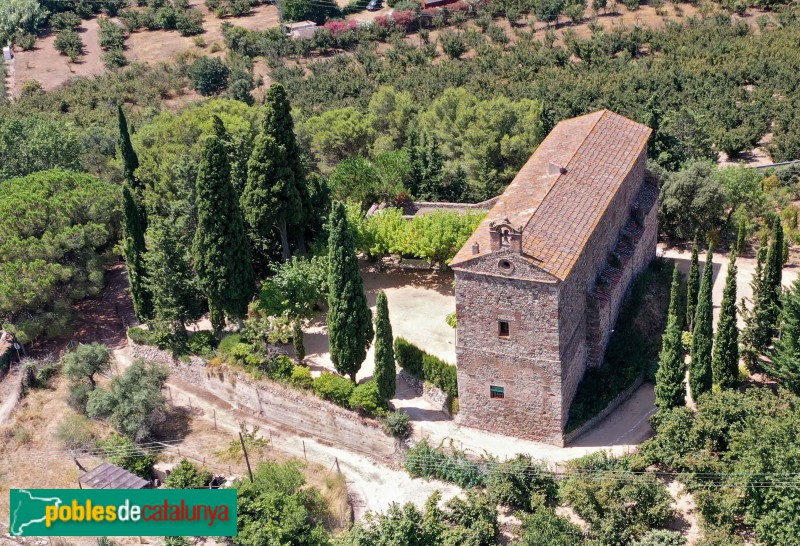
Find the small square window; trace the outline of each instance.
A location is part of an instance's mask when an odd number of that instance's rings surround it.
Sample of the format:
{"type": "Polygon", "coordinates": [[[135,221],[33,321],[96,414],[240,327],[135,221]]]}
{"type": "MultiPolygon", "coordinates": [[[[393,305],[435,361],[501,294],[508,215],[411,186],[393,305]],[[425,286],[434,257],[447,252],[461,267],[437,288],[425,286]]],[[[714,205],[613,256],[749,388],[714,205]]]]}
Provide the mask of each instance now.
{"type": "Polygon", "coordinates": [[[490,386],[490,398],[495,399],[503,399],[504,397],[504,387],[494,386],[490,386]]]}
{"type": "Polygon", "coordinates": [[[498,336],[506,338],[510,336],[510,322],[503,320],[498,320],[498,336]]]}

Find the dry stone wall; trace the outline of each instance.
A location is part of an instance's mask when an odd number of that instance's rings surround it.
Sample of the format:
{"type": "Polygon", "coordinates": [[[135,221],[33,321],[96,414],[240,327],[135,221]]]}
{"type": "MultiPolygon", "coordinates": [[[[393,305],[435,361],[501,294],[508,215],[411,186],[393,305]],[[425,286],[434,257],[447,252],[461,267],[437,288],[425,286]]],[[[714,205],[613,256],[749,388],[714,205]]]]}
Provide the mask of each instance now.
{"type": "Polygon", "coordinates": [[[273,381],[255,380],[245,373],[223,365],[210,367],[201,359],[193,356],[190,363],[174,360],[169,353],[152,347],[139,345],[129,341],[132,357],[165,363],[170,368],[171,374],[222,399],[238,409],[248,411],[269,421],[274,422],[276,426],[311,436],[337,446],[382,459],[390,459],[395,453],[396,441],[385,433],[377,420],[366,418],[317,397],[310,393],[287,387],[273,381]]]}

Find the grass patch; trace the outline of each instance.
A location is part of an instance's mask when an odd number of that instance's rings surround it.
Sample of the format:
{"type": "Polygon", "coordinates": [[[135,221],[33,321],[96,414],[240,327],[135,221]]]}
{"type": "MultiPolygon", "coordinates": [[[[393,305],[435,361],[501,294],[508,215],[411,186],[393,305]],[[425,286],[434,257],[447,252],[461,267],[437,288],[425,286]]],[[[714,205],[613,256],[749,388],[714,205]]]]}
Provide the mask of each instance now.
{"type": "Polygon", "coordinates": [[[656,367],[661,343],[661,337],[666,324],[673,263],[658,258],[635,280],[630,292],[624,301],[601,367],[587,370],[578,388],[571,406],[566,431],[574,430],[595,416],[620,394],[628,388],[643,374],[651,378],[656,367]]]}

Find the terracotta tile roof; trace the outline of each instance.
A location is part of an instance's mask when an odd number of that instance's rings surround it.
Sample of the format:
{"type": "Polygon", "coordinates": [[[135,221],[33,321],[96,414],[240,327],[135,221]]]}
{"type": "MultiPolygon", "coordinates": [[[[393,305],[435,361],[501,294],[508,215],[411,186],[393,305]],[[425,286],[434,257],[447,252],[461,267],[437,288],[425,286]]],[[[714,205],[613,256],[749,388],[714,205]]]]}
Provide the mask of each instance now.
{"type": "Polygon", "coordinates": [[[493,221],[501,221],[507,218],[512,226],[524,228],[522,239],[523,256],[557,278],[564,280],[580,255],[587,241],[625,177],[646,145],[651,131],[648,127],[607,110],[592,113],[560,122],[543,141],[490,211],[485,219],[451,262],[451,266],[457,267],[472,259],[490,254],[489,224],[493,221]],[[480,253],[474,255],[471,248],[478,242],[480,253]]]}

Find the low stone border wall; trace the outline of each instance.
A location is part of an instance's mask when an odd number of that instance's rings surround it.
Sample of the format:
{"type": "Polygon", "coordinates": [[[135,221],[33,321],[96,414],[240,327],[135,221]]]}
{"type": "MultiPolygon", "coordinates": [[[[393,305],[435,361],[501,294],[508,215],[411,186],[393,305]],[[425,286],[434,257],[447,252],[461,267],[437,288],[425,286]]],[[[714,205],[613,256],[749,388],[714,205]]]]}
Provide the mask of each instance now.
{"type": "Polygon", "coordinates": [[[173,359],[169,353],[153,347],[136,344],[129,340],[132,356],[166,364],[173,375],[222,399],[238,409],[249,411],[288,429],[309,435],[324,441],[372,456],[391,458],[395,452],[395,440],[384,432],[380,423],[375,419],[363,417],[353,411],[347,410],[304,391],[287,387],[271,380],[255,380],[247,374],[224,365],[209,367],[203,359],[192,357],[189,363],[173,359]]]}
{"type": "Polygon", "coordinates": [[[587,432],[608,416],[624,402],[634,394],[644,381],[644,375],[640,375],[629,388],[622,392],[614,399],[602,410],[596,415],[580,426],[576,429],[564,434],[564,446],[566,446],[583,434],[587,432]]]}
{"type": "Polygon", "coordinates": [[[413,390],[425,400],[434,406],[437,410],[441,411],[449,417],[452,417],[449,411],[448,396],[445,392],[438,388],[426,383],[422,380],[401,369],[399,375],[411,386],[413,390]]]}

